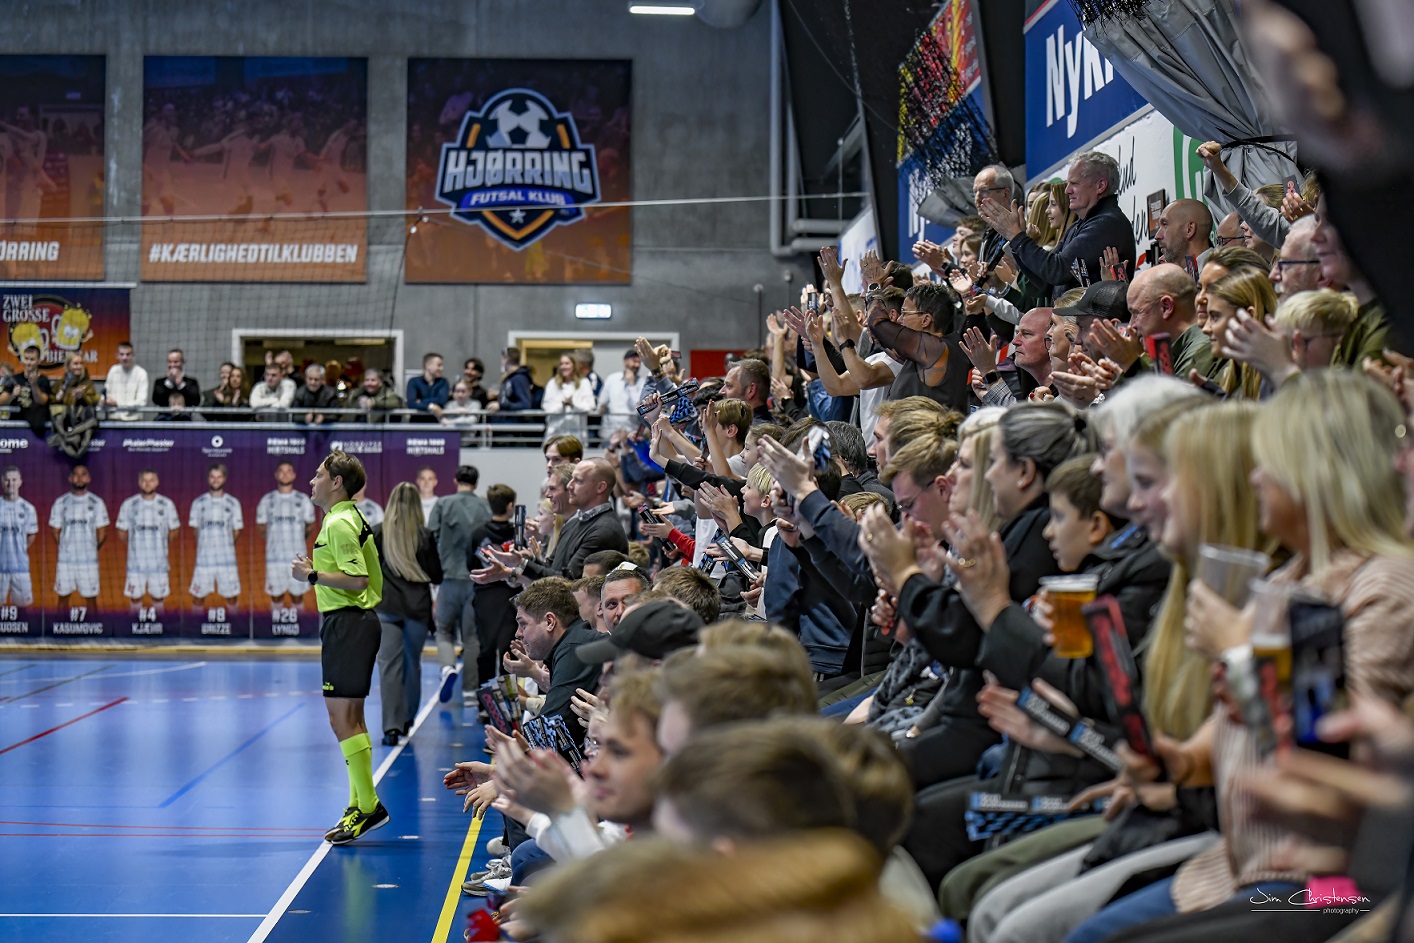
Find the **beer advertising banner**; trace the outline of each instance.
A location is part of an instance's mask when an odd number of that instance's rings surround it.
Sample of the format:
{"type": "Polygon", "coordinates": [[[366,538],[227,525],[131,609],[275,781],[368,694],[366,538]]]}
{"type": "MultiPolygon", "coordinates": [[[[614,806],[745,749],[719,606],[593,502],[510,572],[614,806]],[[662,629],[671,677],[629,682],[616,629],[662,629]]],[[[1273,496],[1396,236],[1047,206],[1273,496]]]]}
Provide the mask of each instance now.
{"type": "Polygon", "coordinates": [[[433,210],[410,224],[405,265],[405,281],[444,283],[629,283],[631,275],[631,215],[628,207],[601,206],[631,199],[630,130],[631,62],[609,60],[413,59],[408,63],[407,209],[433,210]]]}
{"type": "Polygon", "coordinates": [[[104,275],[103,243],[104,187],[104,112],[106,69],[104,56],[0,55],[0,280],[101,280],[104,275]]]}
{"type": "Polygon", "coordinates": [[[366,278],[366,163],[367,63],[365,59],[289,57],[148,57],[144,61],[142,225],[142,280],[147,281],[363,282],[366,278]]]}
{"type": "Polygon", "coordinates": [[[376,524],[394,484],[414,480],[424,465],[435,470],[439,495],[452,493],[459,452],[459,435],[431,430],[238,428],[191,423],[105,424],[77,465],[32,436],[26,427],[14,422],[0,429],[0,635],[61,640],[92,637],[131,639],[317,639],[319,618],[312,588],[289,575],[293,556],[310,552],[322,515],[309,501],[310,479],[328,451],[338,447],[361,458],[369,478],[361,511],[376,524]]]}
{"type": "Polygon", "coordinates": [[[49,286],[41,285],[29,286],[0,286],[0,315],[5,331],[5,347],[0,359],[16,372],[22,372],[22,354],[27,347],[39,350],[41,371],[57,383],[71,354],[80,354],[92,379],[100,382],[116,359],[117,347],[130,335],[130,292],[129,288],[49,286]]]}

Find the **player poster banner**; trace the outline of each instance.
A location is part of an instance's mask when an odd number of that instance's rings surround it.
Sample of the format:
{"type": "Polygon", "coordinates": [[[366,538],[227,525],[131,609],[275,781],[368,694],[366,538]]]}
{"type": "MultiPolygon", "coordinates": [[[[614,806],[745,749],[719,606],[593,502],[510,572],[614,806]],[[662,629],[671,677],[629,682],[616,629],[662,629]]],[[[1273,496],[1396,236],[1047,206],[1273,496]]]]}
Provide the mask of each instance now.
{"type": "Polygon", "coordinates": [[[366,274],[366,176],[367,63],[365,59],[286,57],[148,57],[144,61],[142,280],[163,281],[362,282],[366,274]]]}
{"type": "Polygon", "coordinates": [[[68,357],[75,353],[81,354],[91,377],[100,381],[116,359],[117,346],[130,337],[130,292],[129,288],[41,286],[0,286],[0,314],[6,333],[4,351],[0,358],[18,373],[22,372],[21,355],[30,346],[40,351],[40,370],[56,381],[62,376],[68,357]]]}
{"type": "Polygon", "coordinates": [[[103,279],[104,145],[105,60],[103,56],[0,55],[0,280],[99,280],[103,279]]]}
{"type": "Polygon", "coordinates": [[[407,282],[472,283],[629,283],[631,272],[631,217],[629,208],[597,206],[631,199],[630,112],[631,62],[613,60],[410,59],[408,69],[407,209],[437,209],[409,233],[404,271],[407,282]]]}
{"type": "Polygon", "coordinates": [[[291,579],[289,565],[295,554],[310,552],[320,515],[309,500],[309,483],[319,462],[336,446],[360,457],[369,476],[364,511],[376,523],[394,484],[415,480],[420,468],[431,466],[440,484],[438,493],[452,493],[460,441],[456,433],[327,427],[314,430],[217,427],[199,424],[106,424],[79,465],[34,438],[22,424],[11,423],[0,429],[0,635],[60,640],[90,637],[224,639],[317,638],[319,617],[311,587],[291,579]]]}

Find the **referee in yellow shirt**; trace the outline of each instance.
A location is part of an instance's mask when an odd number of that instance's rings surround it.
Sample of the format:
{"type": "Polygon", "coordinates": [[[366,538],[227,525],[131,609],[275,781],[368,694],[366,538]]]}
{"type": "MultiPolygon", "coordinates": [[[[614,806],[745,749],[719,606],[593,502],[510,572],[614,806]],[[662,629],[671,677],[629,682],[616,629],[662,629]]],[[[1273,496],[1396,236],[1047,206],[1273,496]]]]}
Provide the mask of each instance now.
{"type": "Polygon", "coordinates": [[[389,815],[376,793],[372,765],[372,745],[364,717],[364,702],[369,693],[381,637],[381,626],[373,610],[382,597],[382,574],[372,531],[350,497],[363,489],[367,478],[359,459],[336,449],[321,463],[311,483],[311,502],[326,513],[311,558],[300,556],[292,562],[292,577],[312,584],[321,616],[320,634],[323,694],[330,721],[345,758],[350,788],[349,804],[339,822],[324,835],[327,842],[344,845],[389,822],[389,815]]]}

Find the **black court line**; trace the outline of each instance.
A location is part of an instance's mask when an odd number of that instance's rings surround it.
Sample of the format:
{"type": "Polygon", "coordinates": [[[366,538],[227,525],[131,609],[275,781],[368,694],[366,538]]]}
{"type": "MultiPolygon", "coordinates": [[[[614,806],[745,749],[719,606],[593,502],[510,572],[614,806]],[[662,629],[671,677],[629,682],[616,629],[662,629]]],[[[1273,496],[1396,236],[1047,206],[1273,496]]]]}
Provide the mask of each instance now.
{"type": "Polygon", "coordinates": [[[35,667],[39,663],[29,663],[4,672],[0,672],[0,677],[20,672],[35,667]]]}
{"type": "Polygon", "coordinates": [[[0,698],[0,702],[12,703],[19,700],[90,676],[111,669],[113,665],[107,665],[97,669],[41,687],[13,697],[0,698]]]}

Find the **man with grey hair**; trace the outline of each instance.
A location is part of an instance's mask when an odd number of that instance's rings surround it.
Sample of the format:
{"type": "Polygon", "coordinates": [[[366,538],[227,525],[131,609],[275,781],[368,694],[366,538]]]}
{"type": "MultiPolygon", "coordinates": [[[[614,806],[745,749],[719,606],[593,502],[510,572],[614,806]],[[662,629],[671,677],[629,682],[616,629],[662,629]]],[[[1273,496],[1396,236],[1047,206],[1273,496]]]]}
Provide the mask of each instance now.
{"type": "Polygon", "coordinates": [[[1066,194],[1079,221],[1069,229],[1051,252],[1043,248],[1026,235],[1025,208],[997,192],[988,192],[978,198],[978,213],[1007,243],[1022,272],[1036,282],[1049,286],[1054,297],[1081,283],[1080,278],[1098,282],[1102,275],[1102,255],[1107,248],[1117,248],[1120,260],[1132,272],[1136,259],[1136,247],[1131,222],[1120,209],[1117,196],[1120,183],[1119,167],[1113,158],[1100,152],[1085,152],[1074,158],[1067,176],[1066,194]]]}
{"type": "MultiPolygon", "coordinates": [[[[972,190],[975,206],[980,213],[985,202],[991,198],[1008,205],[1014,199],[1015,181],[1013,174],[1004,164],[993,164],[985,167],[975,176],[972,190]]],[[[989,255],[1000,236],[994,229],[990,228],[984,233],[982,252],[983,257],[989,255]]]]}
{"type": "Polygon", "coordinates": [[[292,402],[292,408],[295,412],[295,421],[307,424],[326,424],[336,422],[337,416],[328,415],[325,410],[339,406],[337,392],[326,383],[325,368],[317,363],[307,367],[304,373],[305,385],[295,392],[292,402]]]}
{"type": "Polygon", "coordinates": [[[1312,240],[1317,227],[1315,215],[1308,215],[1292,223],[1271,268],[1269,276],[1278,295],[1285,297],[1319,288],[1322,270],[1312,240]]]}
{"type": "Polygon", "coordinates": [[[1196,260],[1195,272],[1201,271],[1207,256],[1212,250],[1211,236],[1214,222],[1211,212],[1203,202],[1195,199],[1180,199],[1172,202],[1163,209],[1154,236],[1154,241],[1161,247],[1164,261],[1183,266],[1186,259],[1191,256],[1196,260]]]}

